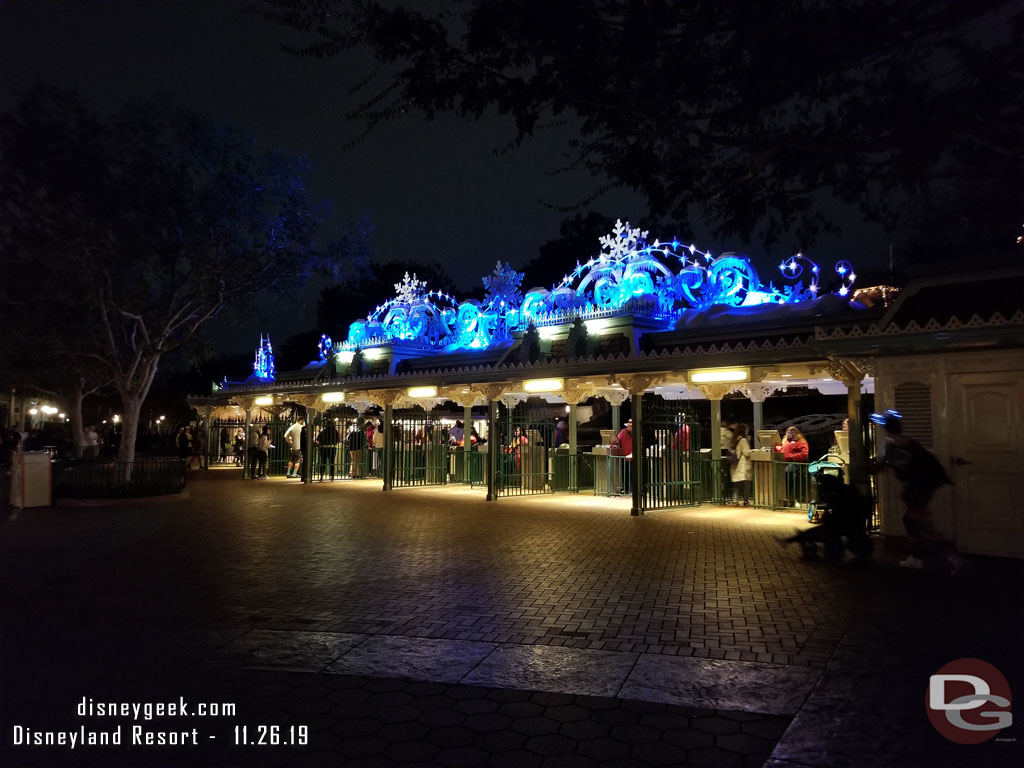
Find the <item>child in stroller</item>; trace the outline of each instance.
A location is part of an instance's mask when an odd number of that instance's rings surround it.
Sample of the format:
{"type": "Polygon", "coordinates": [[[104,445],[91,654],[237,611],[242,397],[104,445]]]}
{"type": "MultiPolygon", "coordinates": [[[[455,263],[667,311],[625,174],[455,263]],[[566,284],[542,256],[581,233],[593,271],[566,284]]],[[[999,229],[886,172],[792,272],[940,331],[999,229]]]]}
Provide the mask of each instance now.
{"type": "Polygon", "coordinates": [[[815,523],[821,522],[822,516],[827,510],[827,501],[823,499],[820,490],[820,480],[824,477],[835,478],[843,482],[845,461],[842,457],[836,454],[829,453],[809,465],[807,470],[812,484],[812,500],[808,506],[808,522],[815,523]]]}

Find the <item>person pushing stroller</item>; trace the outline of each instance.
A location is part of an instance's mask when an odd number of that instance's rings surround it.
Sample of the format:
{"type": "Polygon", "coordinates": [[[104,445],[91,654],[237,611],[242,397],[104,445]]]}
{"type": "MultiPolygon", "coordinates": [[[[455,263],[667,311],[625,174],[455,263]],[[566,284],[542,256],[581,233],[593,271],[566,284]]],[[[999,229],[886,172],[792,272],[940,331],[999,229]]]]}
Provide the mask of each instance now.
{"type": "Polygon", "coordinates": [[[817,557],[820,543],[824,548],[824,560],[832,562],[841,562],[847,549],[859,563],[871,558],[873,546],[867,532],[872,506],[871,500],[853,486],[847,485],[838,477],[822,474],[818,479],[818,493],[824,509],[819,526],[796,532],[792,537],[776,539],[782,546],[798,542],[805,557],[812,559],[817,557]]]}

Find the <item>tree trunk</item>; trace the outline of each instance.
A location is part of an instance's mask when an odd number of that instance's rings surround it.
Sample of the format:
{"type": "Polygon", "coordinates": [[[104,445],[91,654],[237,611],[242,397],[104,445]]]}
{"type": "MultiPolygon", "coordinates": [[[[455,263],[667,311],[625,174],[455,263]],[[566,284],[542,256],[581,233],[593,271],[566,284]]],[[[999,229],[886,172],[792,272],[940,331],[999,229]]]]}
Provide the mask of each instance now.
{"type": "Polygon", "coordinates": [[[121,419],[122,427],[121,440],[118,452],[118,461],[132,463],[135,459],[136,441],[143,398],[138,396],[131,397],[122,395],[122,412],[121,419]]]}
{"type": "Polygon", "coordinates": [[[75,458],[83,458],[83,435],[84,431],[83,416],[83,402],[84,398],[82,385],[71,385],[66,393],[68,402],[68,411],[71,419],[72,439],[75,458]]]}
{"type": "Polygon", "coordinates": [[[139,375],[132,381],[119,382],[119,391],[122,404],[122,434],[118,454],[118,462],[133,462],[135,457],[136,443],[142,404],[147,397],[156,374],[160,355],[156,353],[141,365],[139,375]]]}

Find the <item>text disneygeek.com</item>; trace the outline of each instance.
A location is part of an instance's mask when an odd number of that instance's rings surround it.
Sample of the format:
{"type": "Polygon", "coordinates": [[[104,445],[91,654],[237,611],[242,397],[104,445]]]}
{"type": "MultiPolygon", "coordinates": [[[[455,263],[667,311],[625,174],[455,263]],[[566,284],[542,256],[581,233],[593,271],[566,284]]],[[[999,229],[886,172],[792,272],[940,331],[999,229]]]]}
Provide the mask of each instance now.
{"type": "Polygon", "coordinates": [[[204,723],[201,731],[199,727],[156,728],[150,724],[156,718],[220,718],[222,723],[224,719],[237,717],[237,706],[230,702],[190,702],[181,697],[177,701],[154,702],[109,702],[83,697],[74,710],[78,718],[91,719],[133,720],[132,725],[120,724],[103,727],[93,723],[64,730],[41,729],[22,724],[12,725],[11,745],[15,747],[57,747],[71,750],[92,747],[198,746],[207,742],[220,742],[242,747],[281,746],[305,746],[309,739],[309,726],[298,724],[222,724],[204,723]]]}

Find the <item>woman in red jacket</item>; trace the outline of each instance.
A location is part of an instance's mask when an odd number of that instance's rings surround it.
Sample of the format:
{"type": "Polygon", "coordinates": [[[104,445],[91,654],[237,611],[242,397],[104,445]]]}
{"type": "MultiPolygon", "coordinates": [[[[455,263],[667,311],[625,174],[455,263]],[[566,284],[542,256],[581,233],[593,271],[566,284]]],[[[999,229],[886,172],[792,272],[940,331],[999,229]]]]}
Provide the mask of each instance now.
{"type": "Polygon", "coordinates": [[[784,459],[787,463],[786,470],[787,505],[794,506],[798,503],[807,503],[807,481],[806,468],[795,464],[807,462],[809,457],[809,446],[807,441],[796,427],[791,426],[787,429],[782,445],[782,451],[784,459]],[[789,466],[790,462],[795,463],[789,466]]]}

